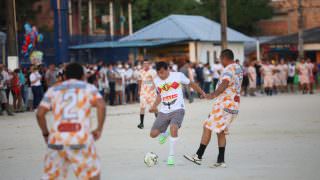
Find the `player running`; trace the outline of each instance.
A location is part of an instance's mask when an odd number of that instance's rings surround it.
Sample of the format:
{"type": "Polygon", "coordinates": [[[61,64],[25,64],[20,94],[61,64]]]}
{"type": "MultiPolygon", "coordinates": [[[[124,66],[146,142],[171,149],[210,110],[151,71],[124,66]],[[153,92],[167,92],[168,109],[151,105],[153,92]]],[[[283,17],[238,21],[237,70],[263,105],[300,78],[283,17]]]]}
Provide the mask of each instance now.
{"type": "Polygon", "coordinates": [[[219,151],[217,162],[209,167],[226,167],[224,158],[226,143],[226,134],[228,134],[228,130],[232,121],[235,120],[239,111],[240,97],[241,86],[243,77],[243,73],[242,69],[239,65],[234,62],[234,56],[232,50],[226,49],[221,52],[220,58],[222,63],[225,68],[224,69],[221,77],[220,77],[216,91],[211,94],[206,98],[213,99],[213,109],[210,114],[208,119],[204,121],[203,132],[201,142],[196,154],[190,156],[186,154],[184,157],[189,160],[199,165],[201,165],[202,158],[206,148],[210,141],[211,137],[212,131],[217,134],[219,151]]]}
{"type": "MultiPolygon", "coordinates": [[[[140,70],[139,74],[139,79],[138,84],[139,82],[138,90],[140,97],[140,123],[137,127],[141,129],[145,128],[144,127],[144,116],[146,107],[151,107],[155,101],[156,97],[156,92],[155,87],[153,83],[153,80],[156,76],[156,72],[155,70],[151,68],[151,64],[146,60],[144,60],[142,70],[140,70]]],[[[156,116],[157,116],[156,112],[155,115],[156,116]]]]}
{"type": "Polygon", "coordinates": [[[153,139],[159,136],[159,143],[163,145],[170,134],[170,145],[169,154],[167,162],[168,165],[174,165],[175,163],[174,159],[175,149],[175,145],[178,139],[178,130],[182,124],[185,112],[185,107],[183,93],[183,89],[182,85],[188,85],[204,97],[205,97],[204,91],[195,83],[190,81],[183,73],[179,72],[170,72],[169,68],[167,63],[163,62],[159,62],[156,64],[156,68],[158,76],[154,79],[154,83],[156,87],[157,91],[157,97],[155,102],[149,111],[152,112],[158,112],[157,107],[161,102],[158,115],[155,121],[151,130],[150,135],[153,139]],[[166,129],[170,126],[170,130],[166,129]]]}
{"type": "Polygon", "coordinates": [[[42,100],[38,109],[37,116],[38,123],[45,141],[48,147],[45,157],[44,164],[44,174],[42,179],[66,179],[68,166],[71,165],[75,174],[78,179],[99,180],[100,178],[100,161],[94,144],[94,140],[98,140],[101,136],[105,119],[105,102],[95,86],[89,84],[83,81],[84,77],[84,71],[81,65],[75,63],[71,63],[66,68],[65,75],[67,80],[59,84],[49,88],[42,100]],[[91,127],[90,116],[92,107],[97,107],[97,112],[98,124],[96,129],[90,133],[91,127]],[[50,127],[47,126],[47,122],[45,116],[51,110],[53,114],[53,120],[50,127]]]}

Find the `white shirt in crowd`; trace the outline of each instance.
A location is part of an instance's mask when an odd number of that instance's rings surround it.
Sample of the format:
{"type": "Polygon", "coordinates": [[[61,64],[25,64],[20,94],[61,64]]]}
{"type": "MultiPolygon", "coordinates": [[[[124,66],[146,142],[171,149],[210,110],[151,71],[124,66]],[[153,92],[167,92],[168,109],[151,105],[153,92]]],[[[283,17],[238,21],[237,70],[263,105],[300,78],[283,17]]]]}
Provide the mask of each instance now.
{"type": "Polygon", "coordinates": [[[207,82],[211,82],[212,80],[212,75],[210,70],[208,69],[210,68],[205,67],[203,70],[204,81],[207,82]]]}
{"type": "Polygon", "coordinates": [[[187,85],[191,82],[190,81],[183,73],[179,72],[171,72],[166,80],[163,80],[158,77],[157,76],[154,80],[155,87],[156,85],[157,92],[161,97],[161,104],[160,109],[159,111],[163,113],[169,113],[179,109],[184,109],[185,107],[183,95],[182,84],[187,85]]]}
{"type": "Polygon", "coordinates": [[[222,72],[224,68],[223,67],[220,63],[216,64],[213,64],[212,68],[213,74],[213,78],[215,79],[219,79],[222,72]]]}
{"type": "Polygon", "coordinates": [[[294,77],[296,69],[295,64],[291,64],[291,63],[287,66],[289,67],[288,70],[288,77],[294,77]]]}
{"type": "Polygon", "coordinates": [[[31,86],[41,86],[41,76],[39,72],[37,71],[32,73],[31,73],[29,78],[30,80],[30,82],[36,81],[33,83],[31,83],[31,86]]]}

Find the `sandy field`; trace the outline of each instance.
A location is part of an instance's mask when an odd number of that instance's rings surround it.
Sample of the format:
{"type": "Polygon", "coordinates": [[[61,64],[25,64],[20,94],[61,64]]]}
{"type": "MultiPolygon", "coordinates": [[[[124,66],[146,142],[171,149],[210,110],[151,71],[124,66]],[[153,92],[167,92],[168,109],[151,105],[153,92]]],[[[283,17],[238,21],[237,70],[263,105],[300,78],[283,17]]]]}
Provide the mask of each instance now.
{"type": "MultiPolygon", "coordinates": [[[[228,168],[224,169],[211,169],[207,167],[216,160],[217,152],[216,138],[213,138],[204,156],[205,160],[201,166],[190,163],[182,157],[185,153],[194,154],[199,145],[202,128],[202,123],[211,109],[211,102],[206,100],[198,100],[191,104],[187,104],[185,120],[181,129],[176,152],[176,164],[173,168],[166,165],[168,151],[168,144],[160,145],[157,140],[149,138],[148,134],[155,117],[151,114],[146,115],[145,129],[140,130],[136,127],[139,117],[139,105],[129,105],[114,107],[108,107],[108,114],[102,139],[97,142],[97,146],[102,162],[102,180],[121,180],[205,180],[209,179],[248,180],[276,180],[301,180],[320,180],[320,94],[315,95],[283,95],[268,97],[242,98],[239,118],[233,123],[227,140],[226,157],[228,168]],[[144,154],[151,151],[159,155],[159,165],[149,168],[143,163],[144,154]]],[[[0,116],[0,180],[31,180],[40,179],[42,172],[43,159],[46,148],[36,122],[34,113],[22,113],[12,117],[0,116]]],[[[71,172],[68,179],[75,179],[71,172]]]]}

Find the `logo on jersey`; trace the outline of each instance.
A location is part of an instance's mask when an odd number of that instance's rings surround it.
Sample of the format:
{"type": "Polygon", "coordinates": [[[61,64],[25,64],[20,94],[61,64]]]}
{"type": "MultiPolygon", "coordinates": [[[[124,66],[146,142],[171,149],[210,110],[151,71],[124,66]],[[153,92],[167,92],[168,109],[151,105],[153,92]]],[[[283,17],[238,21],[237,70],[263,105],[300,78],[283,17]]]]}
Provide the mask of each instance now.
{"type": "Polygon", "coordinates": [[[170,91],[172,89],[176,89],[180,87],[180,84],[176,82],[172,82],[174,83],[167,83],[161,86],[160,86],[157,88],[159,93],[162,93],[164,91],[170,91]]]}

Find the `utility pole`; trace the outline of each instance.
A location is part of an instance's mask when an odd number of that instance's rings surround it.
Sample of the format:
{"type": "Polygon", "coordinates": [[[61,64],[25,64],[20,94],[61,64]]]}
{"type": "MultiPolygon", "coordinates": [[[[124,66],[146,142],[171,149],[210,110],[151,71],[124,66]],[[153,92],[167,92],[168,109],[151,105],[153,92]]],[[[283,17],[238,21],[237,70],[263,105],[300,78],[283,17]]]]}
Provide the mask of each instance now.
{"type": "Polygon", "coordinates": [[[55,50],[56,58],[55,63],[58,64],[66,62],[69,60],[68,51],[69,36],[68,29],[68,21],[67,23],[68,17],[68,0],[51,0],[52,4],[52,8],[54,11],[54,38],[55,50]]]}
{"type": "Polygon", "coordinates": [[[11,70],[18,68],[19,64],[18,59],[17,40],[17,32],[16,19],[16,15],[15,0],[6,0],[6,13],[7,35],[8,59],[8,68],[11,70]]]}
{"type": "Polygon", "coordinates": [[[227,4],[226,0],[220,0],[220,13],[221,29],[221,44],[222,50],[227,49],[227,4]]]}
{"type": "Polygon", "coordinates": [[[304,50],[303,43],[304,45],[303,38],[304,21],[303,13],[302,0],[298,0],[298,31],[299,29],[298,34],[298,43],[299,59],[305,58],[304,57],[304,50]]]}

